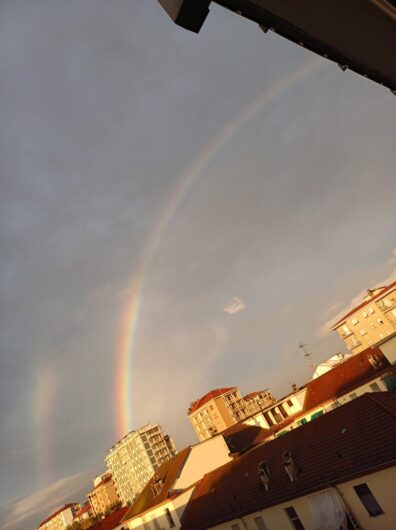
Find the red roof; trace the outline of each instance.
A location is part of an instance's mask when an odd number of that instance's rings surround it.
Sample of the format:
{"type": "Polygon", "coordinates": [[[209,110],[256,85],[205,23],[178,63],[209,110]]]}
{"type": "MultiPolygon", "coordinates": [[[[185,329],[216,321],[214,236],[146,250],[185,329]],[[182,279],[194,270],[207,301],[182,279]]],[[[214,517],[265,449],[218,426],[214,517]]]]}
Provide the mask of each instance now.
{"type": "Polygon", "coordinates": [[[396,281],[395,281],[390,284],[390,285],[383,287],[379,293],[372,298],[363,302],[351,310],[334,324],[333,325],[331,329],[333,330],[337,327],[350,316],[365,306],[371,303],[384,294],[389,290],[390,290],[394,287],[396,287],[396,281]]]}
{"type": "Polygon", "coordinates": [[[136,516],[144,512],[161,503],[172,496],[172,487],[175,481],[179,476],[190,453],[191,449],[192,448],[188,447],[181,451],[175,456],[161,465],[156,471],[154,476],[150,480],[145,487],[124,518],[126,520],[136,516]],[[152,490],[152,486],[158,479],[164,481],[160,492],[156,495],[152,490]]]}
{"type": "Polygon", "coordinates": [[[38,528],[46,523],[59,514],[65,510],[73,507],[77,504],[75,503],[68,503],[54,512],[38,525],[38,528]]]}
{"type": "Polygon", "coordinates": [[[80,517],[85,513],[90,511],[91,509],[91,507],[90,503],[87,502],[76,514],[76,517],[80,517]]]}
{"type": "Polygon", "coordinates": [[[112,530],[118,526],[123,518],[125,514],[128,510],[128,507],[123,507],[113,512],[106,517],[100,521],[96,522],[93,526],[91,526],[89,530],[112,530]]]}
{"type": "Polygon", "coordinates": [[[309,410],[351,391],[363,383],[376,377],[391,366],[387,359],[379,348],[370,348],[349,357],[324,374],[310,381],[305,387],[307,390],[304,403],[304,410],[309,410]],[[373,355],[380,364],[376,367],[371,364],[369,360],[373,355]]]}
{"type": "Polygon", "coordinates": [[[188,411],[188,415],[190,415],[201,407],[205,404],[211,400],[224,394],[237,389],[237,387],[231,387],[227,388],[223,388],[212,390],[196,401],[191,405],[188,411]]]}
{"type": "Polygon", "coordinates": [[[251,513],[279,504],[382,468],[396,465],[396,391],[364,395],[280,437],[261,445],[206,475],[197,487],[188,506],[183,514],[181,530],[203,530],[251,513]],[[283,467],[282,453],[285,449],[290,452],[299,472],[297,480],[291,483],[283,467]],[[261,462],[266,462],[270,472],[268,492],[261,487],[257,469],[261,462]]]}

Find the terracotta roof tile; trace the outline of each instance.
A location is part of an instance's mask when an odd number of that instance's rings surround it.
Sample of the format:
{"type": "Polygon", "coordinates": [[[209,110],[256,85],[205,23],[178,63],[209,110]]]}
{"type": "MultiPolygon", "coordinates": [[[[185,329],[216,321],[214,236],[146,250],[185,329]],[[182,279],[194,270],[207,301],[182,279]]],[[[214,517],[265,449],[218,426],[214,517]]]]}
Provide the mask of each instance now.
{"type": "Polygon", "coordinates": [[[189,504],[182,517],[182,530],[203,530],[236,518],[318,490],[341,481],[362,475],[368,470],[373,471],[382,467],[396,464],[396,417],[388,412],[389,403],[395,403],[396,391],[373,394],[366,394],[282,436],[251,450],[227,464],[206,475],[197,487],[189,504]],[[289,451],[300,471],[296,481],[291,482],[283,468],[282,455],[285,448],[289,451]],[[265,491],[260,484],[257,469],[260,462],[266,462],[270,470],[269,490],[265,491]]]}
{"type": "Polygon", "coordinates": [[[110,514],[106,517],[100,521],[96,522],[93,526],[91,526],[89,530],[112,530],[116,528],[120,523],[124,516],[128,510],[128,507],[122,507],[115,511],[110,514]]]}
{"type": "Polygon", "coordinates": [[[59,514],[65,510],[69,508],[71,508],[75,506],[75,503],[69,503],[58,509],[54,512],[38,525],[38,528],[46,523],[59,514]]]}
{"type": "Polygon", "coordinates": [[[390,367],[390,363],[379,348],[370,348],[348,358],[324,374],[310,381],[305,387],[307,390],[304,403],[304,409],[309,410],[350,391],[359,386],[364,382],[378,376],[382,372],[390,367]],[[381,364],[377,368],[372,365],[369,360],[373,355],[378,359],[381,364]]]}
{"type": "Polygon", "coordinates": [[[188,411],[188,415],[192,414],[194,412],[204,405],[206,403],[213,399],[222,395],[223,394],[237,389],[237,387],[231,387],[227,388],[223,388],[212,390],[196,401],[191,405],[188,411]]]}

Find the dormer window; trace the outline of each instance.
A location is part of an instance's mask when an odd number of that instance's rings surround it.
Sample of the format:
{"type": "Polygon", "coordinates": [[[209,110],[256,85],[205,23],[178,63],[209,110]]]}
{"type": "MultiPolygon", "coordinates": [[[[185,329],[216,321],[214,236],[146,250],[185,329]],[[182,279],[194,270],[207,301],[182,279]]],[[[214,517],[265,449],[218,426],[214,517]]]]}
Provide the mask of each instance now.
{"type": "Polygon", "coordinates": [[[258,466],[258,472],[260,481],[266,492],[269,488],[269,483],[270,471],[268,466],[266,462],[260,462],[258,466]]]}
{"type": "Polygon", "coordinates": [[[380,358],[377,354],[369,354],[367,358],[371,365],[376,369],[380,368],[382,366],[382,362],[380,358]]]}
{"type": "Polygon", "coordinates": [[[298,469],[290,452],[290,451],[285,450],[282,455],[283,465],[284,468],[291,482],[297,480],[298,474],[298,469]]]}

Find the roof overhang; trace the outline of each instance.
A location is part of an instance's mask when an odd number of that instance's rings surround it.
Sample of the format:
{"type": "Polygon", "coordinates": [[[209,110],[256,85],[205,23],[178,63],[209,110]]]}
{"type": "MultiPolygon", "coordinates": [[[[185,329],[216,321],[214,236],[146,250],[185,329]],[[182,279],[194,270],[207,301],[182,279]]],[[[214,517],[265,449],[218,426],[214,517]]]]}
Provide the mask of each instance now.
{"type": "MultiPolygon", "coordinates": [[[[396,62],[394,56],[396,45],[396,0],[386,0],[306,0],[299,2],[293,0],[220,0],[212,0],[216,3],[234,12],[259,24],[263,31],[272,30],[295,43],[339,64],[342,70],[350,69],[396,92],[396,62]]],[[[158,0],[176,24],[195,32],[199,32],[209,11],[211,0],[158,0]]]]}

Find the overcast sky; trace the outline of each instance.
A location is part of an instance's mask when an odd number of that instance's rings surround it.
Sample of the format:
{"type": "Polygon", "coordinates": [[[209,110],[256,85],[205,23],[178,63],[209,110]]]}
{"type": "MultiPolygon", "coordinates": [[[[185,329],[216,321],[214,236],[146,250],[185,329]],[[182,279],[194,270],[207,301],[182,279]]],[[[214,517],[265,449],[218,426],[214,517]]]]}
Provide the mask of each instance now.
{"type": "Polygon", "coordinates": [[[82,500],[96,472],[103,470],[105,451],[117,440],[116,359],[120,338],[120,325],[136,274],[145,281],[132,364],[132,428],[154,420],[162,423],[180,448],[196,439],[185,413],[191,401],[215,387],[237,385],[245,392],[270,387],[278,398],[289,390],[291,382],[304,383],[312,374],[297,345],[307,342],[316,362],[344,349],[339,339],[326,331],[331,320],[365,289],[394,275],[396,266],[395,207],[396,185],[395,98],[388,90],[320,58],[271,33],[264,35],[255,24],[215,6],[198,36],[174,26],[155,0],[3,0],[0,5],[1,292],[0,439],[0,527],[10,530],[34,529],[40,520],[65,501],[82,500]]]}

